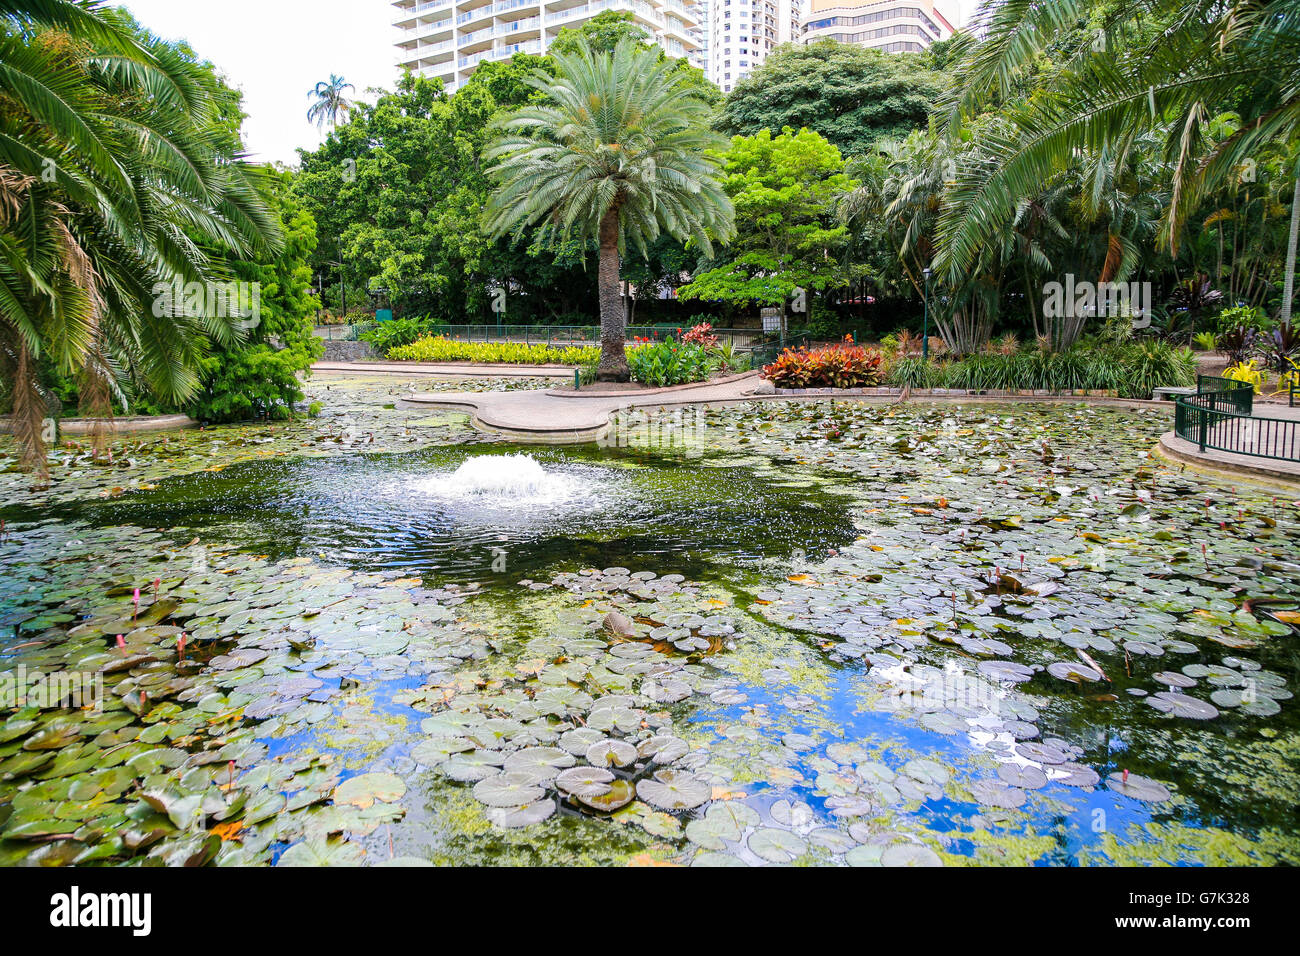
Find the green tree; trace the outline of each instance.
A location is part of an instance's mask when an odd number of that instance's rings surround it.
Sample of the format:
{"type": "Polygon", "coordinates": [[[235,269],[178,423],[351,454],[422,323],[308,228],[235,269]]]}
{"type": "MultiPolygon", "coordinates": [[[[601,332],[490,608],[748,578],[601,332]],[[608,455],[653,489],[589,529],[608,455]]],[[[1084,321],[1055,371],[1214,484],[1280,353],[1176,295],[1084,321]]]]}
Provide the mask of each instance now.
{"type": "Polygon", "coordinates": [[[733,203],[739,232],[720,263],[706,263],[705,271],[678,291],[678,299],[726,302],[733,305],[760,305],[785,309],[799,289],[807,293],[845,286],[852,278],[837,255],[849,241],[849,228],[835,217],[838,205],[856,184],[844,172],[845,162],[838,149],[819,134],[805,128],[797,133],[788,128],[776,137],[765,129],[750,137],[735,136],[723,159],[723,188],[733,203]]]}
{"type": "Polygon", "coordinates": [[[86,411],[103,412],[120,384],[118,369],[136,376],[164,401],[184,401],[199,388],[198,365],[210,339],[225,344],[239,340],[237,317],[153,309],[155,285],[223,279],[226,254],[255,257],[272,254],[281,240],[258,187],[262,174],[239,159],[238,137],[230,135],[230,111],[238,106],[212,73],[184,50],[146,34],[125,13],[67,0],[8,0],[0,4],[0,79],[4,89],[0,121],[0,365],[26,460],[41,469],[45,459],[39,422],[47,406],[36,379],[37,365],[47,361],[63,376],[79,376],[86,411]]]}
{"type": "Polygon", "coordinates": [[[805,128],[818,132],[848,156],[866,152],[882,139],[900,139],[914,129],[924,128],[944,86],[940,75],[927,69],[919,54],[894,54],[826,40],[809,45],[789,45],[776,49],[757,69],[738,83],[728,96],[716,127],[727,134],[752,135],[765,128],[776,136],[786,127],[805,128]]]}
{"type": "Polygon", "coordinates": [[[1170,167],[1171,197],[1160,224],[1159,243],[1175,253],[1186,226],[1201,202],[1236,175],[1266,143],[1300,135],[1300,6],[1286,0],[1225,4],[1211,0],[1056,0],[1047,4],[1022,0],[986,0],[970,32],[983,38],[963,58],[956,88],[944,108],[952,130],[993,101],[1005,102],[1010,131],[988,140],[989,165],[965,170],[948,196],[941,222],[937,266],[953,279],[967,272],[982,245],[1014,216],[1018,201],[1073,162],[1081,149],[1120,163],[1136,137],[1151,131],[1161,136],[1170,167]],[[1090,43],[1080,44],[1051,80],[1033,96],[1016,100],[1013,94],[1044,53],[1082,21],[1097,25],[1090,43]],[[1209,133],[1217,113],[1236,106],[1244,121],[1236,133],[1217,142],[1209,133]]]}
{"type": "Polygon", "coordinates": [[[578,53],[583,42],[593,51],[611,53],[621,41],[627,39],[642,45],[651,46],[653,38],[646,28],[636,23],[632,13],[625,11],[605,10],[576,28],[564,27],[549,45],[549,51],[554,54],[573,55],[578,53]]]}
{"type": "Polygon", "coordinates": [[[323,352],[323,343],[314,333],[314,313],[320,304],[311,291],[312,272],[308,261],[317,244],[315,220],[290,190],[291,175],[281,171],[275,177],[268,197],[280,220],[285,241],[281,253],[268,263],[233,262],[233,272],[243,282],[256,283],[259,290],[259,319],[244,342],[216,348],[202,361],[203,388],[194,405],[187,409],[197,419],[222,422],[260,417],[283,418],[292,415],[292,404],[303,399],[299,378],[323,352]]]}
{"type": "Polygon", "coordinates": [[[347,83],[343,77],[331,73],[329,80],[318,82],[313,90],[307,95],[314,100],[307,113],[307,120],[321,127],[327,122],[333,127],[337,127],[341,117],[345,119],[353,104],[344,96],[345,90],[355,90],[353,84],[347,83]]]}
{"type": "Polygon", "coordinates": [[[623,39],[611,53],[593,52],[584,40],[573,55],[556,54],[557,77],[538,70],[527,81],[546,97],[544,103],[518,110],[494,124],[501,135],[484,153],[495,164],[488,172],[499,184],[485,212],[487,226],[494,234],[517,233],[541,222],[543,236],[549,240],[597,239],[599,252],[597,277],[602,347],[598,376],[606,380],[626,380],[625,320],[620,293],[620,255],[630,246],[642,252],[663,232],[692,240],[710,254],[713,238],[728,239],[734,230],[731,203],[716,180],[716,162],[707,152],[719,139],[707,130],[710,108],[658,53],[623,39]]]}

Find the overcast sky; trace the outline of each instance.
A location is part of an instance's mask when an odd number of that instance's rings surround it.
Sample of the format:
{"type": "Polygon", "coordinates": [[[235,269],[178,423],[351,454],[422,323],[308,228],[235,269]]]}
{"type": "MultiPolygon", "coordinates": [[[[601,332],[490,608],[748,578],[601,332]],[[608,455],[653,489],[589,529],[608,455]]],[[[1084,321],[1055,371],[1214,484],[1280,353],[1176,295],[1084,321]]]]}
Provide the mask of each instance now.
{"type": "MultiPolygon", "coordinates": [[[[397,77],[393,5],[387,0],[118,0],[147,28],[166,39],[186,39],[201,57],[211,60],[244,95],[246,143],[254,159],[295,163],[297,147],[314,148],[323,137],[306,119],[310,89],[336,72],[356,87],[355,97],[371,99],[365,92],[369,87],[392,87],[397,77]]],[[[978,0],[939,0],[939,9],[960,25],[974,9],[978,0]]]]}
{"type": "Polygon", "coordinates": [[[314,148],[323,138],[306,118],[310,89],[336,72],[356,87],[355,97],[370,99],[364,92],[368,87],[392,87],[397,77],[394,20],[397,11],[388,0],[118,0],[147,28],[166,39],[186,39],[201,57],[211,60],[244,95],[246,144],[256,160],[297,161],[296,147],[314,148]]]}

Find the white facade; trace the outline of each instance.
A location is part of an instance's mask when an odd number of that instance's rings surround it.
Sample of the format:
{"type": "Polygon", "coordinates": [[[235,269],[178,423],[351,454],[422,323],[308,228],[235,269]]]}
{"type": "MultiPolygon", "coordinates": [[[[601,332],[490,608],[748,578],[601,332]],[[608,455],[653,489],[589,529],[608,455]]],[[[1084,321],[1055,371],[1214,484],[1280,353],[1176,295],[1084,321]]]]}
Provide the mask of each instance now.
{"type": "Polygon", "coordinates": [[[517,52],[543,55],[563,28],[575,28],[605,10],[627,11],[670,56],[694,59],[699,48],[699,22],[695,3],[684,0],[393,0],[399,12],[394,24],[399,32],[397,66],[430,77],[441,77],[448,92],[459,88],[482,60],[505,60],[517,52]]]}
{"type": "Polygon", "coordinates": [[[800,34],[800,0],[708,0],[706,21],[708,56],[706,75],[726,93],[731,91],[739,80],[754,70],[776,46],[797,40],[800,34]]]}
{"type": "Polygon", "coordinates": [[[921,52],[933,42],[949,38],[954,32],[953,26],[935,7],[933,0],[808,0],[802,23],[802,41],[807,44],[827,39],[892,52],[921,52]]]}

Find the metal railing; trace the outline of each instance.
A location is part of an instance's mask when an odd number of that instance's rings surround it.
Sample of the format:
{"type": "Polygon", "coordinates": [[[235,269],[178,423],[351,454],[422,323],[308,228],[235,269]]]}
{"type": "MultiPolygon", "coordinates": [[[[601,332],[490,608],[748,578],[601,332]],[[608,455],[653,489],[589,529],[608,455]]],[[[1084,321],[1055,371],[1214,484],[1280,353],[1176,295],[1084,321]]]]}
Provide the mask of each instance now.
{"type": "MultiPolygon", "coordinates": [[[[482,324],[478,325],[447,325],[432,328],[430,334],[440,335],[457,341],[536,344],[563,346],[599,345],[600,326],[482,324]]],[[[757,329],[713,329],[720,342],[741,351],[748,351],[766,356],[764,364],[773,360],[782,348],[778,334],[757,329]]],[[[328,340],[357,341],[361,335],[377,326],[377,321],[318,326],[315,334],[328,340]]],[[[679,338],[679,326],[670,324],[627,326],[626,334],[629,344],[636,339],[662,340],[670,336],[679,338]]],[[[790,330],[786,336],[786,345],[797,345],[807,338],[804,330],[790,330]]]]}
{"type": "Polygon", "coordinates": [[[1175,399],[1175,435],[1197,445],[1202,452],[1209,449],[1250,456],[1300,462],[1300,420],[1271,418],[1253,415],[1253,389],[1250,385],[1231,380],[1200,376],[1197,395],[1180,396],[1175,399]]]}

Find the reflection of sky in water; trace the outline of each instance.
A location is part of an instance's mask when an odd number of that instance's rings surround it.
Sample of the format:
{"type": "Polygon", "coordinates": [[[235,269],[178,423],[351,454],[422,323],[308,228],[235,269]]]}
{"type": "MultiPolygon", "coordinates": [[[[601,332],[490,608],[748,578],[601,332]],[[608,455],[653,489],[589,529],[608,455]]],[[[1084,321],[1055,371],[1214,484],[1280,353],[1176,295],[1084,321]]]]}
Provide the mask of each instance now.
{"type": "MultiPolygon", "coordinates": [[[[781,701],[787,694],[800,693],[793,685],[741,683],[736,689],[746,696],[745,702],[724,706],[702,706],[689,720],[696,729],[714,729],[741,721],[749,709],[764,705],[772,723],[758,732],[778,744],[787,723],[792,731],[819,738],[816,747],[798,754],[788,763],[803,775],[805,781],[788,785],[791,797],[806,802],[816,812],[816,825],[837,825],[826,803],[831,794],[818,793],[812,758],[825,756],[829,744],[862,741],[870,752],[885,742],[888,746],[872,757],[896,772],[913,756],[933,759],[949,768],[959,783],[990,776],[988,769],[970,767],[972,756],[988,752],[972,746],[976,740],[964,733],[945,735],[926,730],[912,720],[886,712],[863,710],[861,665],[829,669],[825,675],[827,695],[810,710],[789,708],[781,701]],[[840,727],[843,736],[832,737],[822,728],[825,721],[840,727]]],[[[1070,864],[1081,847],[1097,844],[1103,834],[1094,830],[1094,810],[1104,810],[1107,830],[1121,837],[1131,825],[1145,823],[1153,817],[1149,808],[1140,801],[1115,794],[1100,783],[1091,791],[1048,781],[1047,786],[1030,793],[1027,803],[1017,811],[1029,817],[1025,827],[998,828],[998,834],[1023,834],[1030,825],[1040,835],[1052,835],[1060,841],[1059,849],[1037,861],[1037,865],[1070,864]],[[1063,816],[1056,806],[1045,806],[1045,798],[1068,807],[1063,816]]],[[[968,818],[991,810],[973,802],[961,802],[947,796],[924,800],[915,812],[898,811],[899,832],[907,832],[909,819],[936,833],[975,831],[968,818]]],[[[976,843],[958,838],[947,842],[946,851],[969,856],[975,853],[976,843]]],[[[756,793],[771,789],[771,784],[757,783],[756,793]]],[[[1104,778],[1109,769],[1094,767],[1104,778]]]]}

